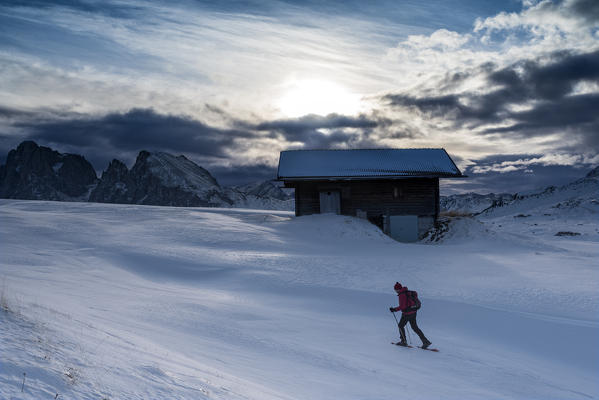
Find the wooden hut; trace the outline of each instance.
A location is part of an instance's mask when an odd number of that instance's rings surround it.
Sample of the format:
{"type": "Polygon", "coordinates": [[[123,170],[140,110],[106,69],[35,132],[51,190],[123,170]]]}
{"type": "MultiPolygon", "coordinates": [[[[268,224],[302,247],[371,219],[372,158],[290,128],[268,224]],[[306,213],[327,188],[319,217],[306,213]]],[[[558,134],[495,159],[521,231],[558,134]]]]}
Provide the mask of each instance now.
{"type": "Polygon", "coordinates": [[[283,181],[286,188],[295,188],[295,216],[323,213],[333,213],[367,218],[382,228],[386,233],[400,241],[415,241],[422,237],[434,224],[439,214],[439,179],[463,177],[460,171],[444,149],[358,149],[354,150],[294,150],[281,152],[278,169],[278,180],[283,181]]]}

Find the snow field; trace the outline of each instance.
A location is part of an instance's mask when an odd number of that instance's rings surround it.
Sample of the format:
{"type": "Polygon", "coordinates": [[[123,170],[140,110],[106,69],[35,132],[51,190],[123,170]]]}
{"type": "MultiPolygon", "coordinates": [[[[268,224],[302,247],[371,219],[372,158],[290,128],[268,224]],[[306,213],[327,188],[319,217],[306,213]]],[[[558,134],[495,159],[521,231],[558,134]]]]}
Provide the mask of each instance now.
{"type": "MultiPolygon", "coordinates": [[[[599,371],[597,239],[588,218],[559,220],[570,229],[582,222],[587,232],[579,237],[556,237],[548,233],[533,235],[520,218],[495,219],[458,221],[442,244],[400,244],[381,234],[376,227],[356,218],[328,215],[295,218],[289,212],[0,200],[1,241],[0,271],[12,312],[0,312],[0,399],[72,398],[271,399],[392,399],[399,395],[420,398],[489,398],[556,399],[599,398],[599,389],[594,379],[599,371]],[[388,308],[397,302],[391,286],[397,280],[418,291],[423,301],[418,323],[440,353],[390,346],[399,334],[388,308]],[[27,373],[25,389],[21,394],[23,372],[27,373]]],[[[412,343],[420,344],[413,332],[412,343]]]]}

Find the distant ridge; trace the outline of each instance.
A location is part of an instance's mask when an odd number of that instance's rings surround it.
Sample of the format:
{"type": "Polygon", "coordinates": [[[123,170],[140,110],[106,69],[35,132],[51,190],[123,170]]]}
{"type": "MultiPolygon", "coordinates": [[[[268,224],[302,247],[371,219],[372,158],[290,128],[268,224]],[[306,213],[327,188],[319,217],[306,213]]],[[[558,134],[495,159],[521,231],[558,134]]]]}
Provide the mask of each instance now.
{"type": "Polygon", "coordinates": [[[440,202],[442,211],[474,214],[507,213],[513,212],[517,209],[522,209],[539,207],[552,208],[578,208],[592,212],[599,212],[599,166],[594,168],[583,177],[560,187],[554,186],[549,186],[541,190],[511,194],[507,193],[497,194],[490,193],[485,195],[470,193],[447,196],[442,196],[440,202]]]}
{"type": "Polygon", "coordinates": [[[122,161],[113,159],[99,180],[92,165],[80,155],[62,154],[47,147],[38,146],[35,142],[25,141],[9,152],[6,165],[0,166],[0,198],[69,201],[86,201],[106,203],[135,204],[170,206],[234,207],[294,210],[293,200],[276,185],[269,181],[231,188],[222,187],[208,171],[182,155],[176,156],[163,152],[150,153],[144,150],[140,151],[133,167],[129,170],[122,161]]]}

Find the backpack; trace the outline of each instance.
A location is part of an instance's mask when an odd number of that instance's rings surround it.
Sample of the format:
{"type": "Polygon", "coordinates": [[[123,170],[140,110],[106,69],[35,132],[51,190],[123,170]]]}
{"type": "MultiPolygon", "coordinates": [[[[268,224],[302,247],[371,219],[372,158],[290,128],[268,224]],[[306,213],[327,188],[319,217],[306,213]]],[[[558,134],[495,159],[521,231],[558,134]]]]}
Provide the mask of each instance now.
{"type": "Polygon", "coordinates": [[[418,295],[416,291],[407,291],[406,295],[408,303],[408,307],[409,306],[407,311],[416,311],[420,309],[421,307],[421,302],[418,297],[418,295]]]}

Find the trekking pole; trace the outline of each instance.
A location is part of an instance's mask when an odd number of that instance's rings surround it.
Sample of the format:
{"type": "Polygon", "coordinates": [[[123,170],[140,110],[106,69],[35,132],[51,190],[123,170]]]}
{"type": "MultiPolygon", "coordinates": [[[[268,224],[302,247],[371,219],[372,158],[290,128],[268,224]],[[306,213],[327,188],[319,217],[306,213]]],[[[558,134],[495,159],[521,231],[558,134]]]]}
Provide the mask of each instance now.
{"type": "Polygon", "coordinates": [[[395,318],[395,322],[397,323],[396,326],[397,324],[397,329],[399,332],[399,340],[402,340],[401,331],[401,329],[399,329],[399,320],[398,322],[396,315],[395,317],[395,312],[393,312],[393,318],[395,318]]]}
{"type": "Polygon", "coordinates": [[[396,317],[395,314],[395,312],[392,313],[396,321],[396,324],[398,328],[398,330],[400,334],[400,340],[401,338],[401,331],[399,327],[399,322],[396,317]]]}

